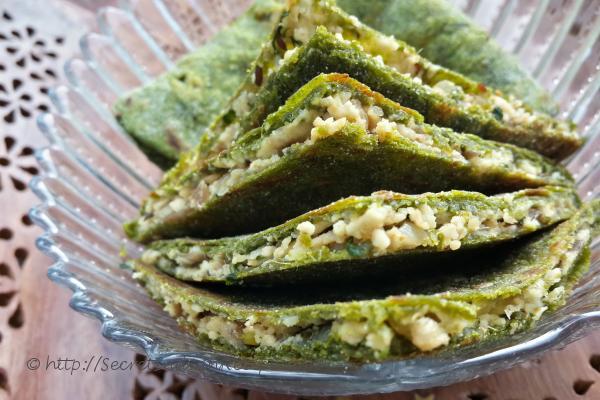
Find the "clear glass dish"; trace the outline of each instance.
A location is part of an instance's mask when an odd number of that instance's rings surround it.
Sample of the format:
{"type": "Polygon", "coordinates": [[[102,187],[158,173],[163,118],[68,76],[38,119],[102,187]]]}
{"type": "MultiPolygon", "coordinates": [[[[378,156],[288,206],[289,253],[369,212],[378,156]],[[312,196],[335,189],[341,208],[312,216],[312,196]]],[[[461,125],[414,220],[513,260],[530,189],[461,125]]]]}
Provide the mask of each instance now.
{"type": "MultiPolygon", "coordinates": [[[[42,202],[30,212],[31,219],[46,231],[37,241],[38,248],[55,260],[48,273],[50,279],[73,290],[71,306],[77,311],[101,320],[101,332],[106,338],[144,352],[158,365],[217,382],[267,391],[311,395],[354,394],[416,389],[449,384],[492,373],[573,341],[600,326],[600,248],[598,241],[593,247],[593,268],[584,278],[564,308],[543,318],[533,330],[498,341],[467,348],[453,355],[419,357],[414,359],[361,366],[317,363],[266,363],[239,359],[202,347],[190,336],[179,330],[175,323],[131,278],[129,271],[122,269],[119,253],[123,246],[131,256],[139,253],[140,247],[123,236],[121,224],[136,215],[139,200],[160,180],[161,171],[147,159],[118,125],[110,112],[111,106],[120,95],[146,82],[171,67],[177,58],[200,44],[247,5],[248,1],[138,0],[98,10],[99,33],[90,33],[81,38],[81,57],[70,60],[65,66],[68,85],[55,88],[51,96],[58,112],[39,116],[39,127],[52,143],[36,153],[43,173],[29,184],[42,202]]],[[[456,2],[492,33],[505,48],[514,52],[561,103],[565,116],[576,121],[588,143],[567,163],[577,180],[583,198],[590,199],[600,196],[600,135],[599,108],[600,69],[599,65],[600,3],[592,1],[485,1],[456,2]]]]}

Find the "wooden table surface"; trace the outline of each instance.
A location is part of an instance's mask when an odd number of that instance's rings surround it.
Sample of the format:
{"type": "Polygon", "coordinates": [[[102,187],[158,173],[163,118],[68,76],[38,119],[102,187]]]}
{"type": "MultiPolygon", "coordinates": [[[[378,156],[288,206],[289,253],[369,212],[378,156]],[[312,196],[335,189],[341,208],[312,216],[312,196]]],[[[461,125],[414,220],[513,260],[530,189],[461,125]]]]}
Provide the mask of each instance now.
{"type": "MultiPolygon", "coordinates": [[[[35,249],[35,239],[41,233],[25,216],[37,199],[24,185],[37,171],[31,150],[44,142],[35,125],[35,112],[52,107],[45,94],[48,87],[62,81],[62,62],[76,51],[78,37],[86,30],[95,27],[92,12],[86,13],[68,1],[56,0],[50,2],[36,1],[2,0],[0,7],[0,398],[27,399],[215,399],[264,399],[291,398],[224,387],[190,379],[164,371],[144,370],[134,367],[122,371],[102,372],[68,371],[56,364],[59,358],[73,360],[82,364],[89,360],[122,361],[129,362],[142,359],[135,352],[105,340],[100,334],[98,322],[76,313],[68,307],[70,292],[52,283],[45,275],[51,261],[35,249]],[[60,28],[44,23],[52,19],[61,21],[60,28]]],[[[452,386],[416,392],[369,396],[374,399],[537,399],[600,399],[600,333],[596,333],[561,350],[544,355],[541,359],[491,376],[452,386]]]]}

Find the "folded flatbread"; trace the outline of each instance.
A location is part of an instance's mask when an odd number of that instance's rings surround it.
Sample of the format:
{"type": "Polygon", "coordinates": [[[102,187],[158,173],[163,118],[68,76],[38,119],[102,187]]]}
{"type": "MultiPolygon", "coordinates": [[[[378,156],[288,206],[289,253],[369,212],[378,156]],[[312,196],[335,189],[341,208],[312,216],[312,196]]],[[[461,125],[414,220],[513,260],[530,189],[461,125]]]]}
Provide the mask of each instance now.
{"type": "Polygon", "coordinates": [[[267,40],[280,13],[285,6],[282,2],[275,0],[256,0],[248,10],[231,24],[221,30],[205,44],[178,61],[176,67],[148,84],[127,94],[114,105],[114,112],[119,122],[151,160],[164,168],[168,168],[175,164],[181,152],[187,151],[196,145],[200,137],[246,77],[249,66],[259,54],[261,45],[267,40]]]}
{"type": "MultiPolygon", "coordinates": [[[[283,2],[272,0],[255,0],[254,5],[231,25],[226,27],[202,46],[182,59],[174,70],[121,98],[115,106],[115,113],[122,125],[152,160],[164,168],[170,167],[176,162],[178,155],[190,149],[198,142],[204,131],[247,75],[248,66],[254,61],[283,8],[283,2]]],[[[419,54],[440,65],[459,72],[472,79],[522,100],[535,110],[556,113],[556,105],[544,90],[520,68],[518,62],[504,52],[484,31],[477,27],[465,16],[442,0],[396,1],[374,0],[367,7],[363,1],[341,0],[337,4],[372,27],[406,42],[419,50],[419,54]]]]}
{"type": "Polygon", "coordinates": [[[456,191],[415,195],[406,195],[389,192],[377,192],[370,196],[346,198],[288,221],[283,224],[252,235],[210,240],[199,240],[186,238],[153,242],[140,257],[143,263],[156,266],[164,272],[181,280],[277,285],[309,281],[318,282],[368,278],[401,272],[415,264],[416,258],[491,245],[514,239],[547,227],[573,215],[581,204],[574,189],[559,187],[543,187],[489,197],[478,193],[456,191]]]}
{"type": "Polygon", "coordinates": [[[536,110],[553,114],[558,113],[558,105],[544,89],[520,66],[517,59],[505,51],[483,30],[447,0],[372,0],[367,3],[363,0],[336,0],[339,6],[368,25],[388,35],[392,35],[418,49],[423,56],[436,63],[461,73],[475,80],[514,96],[536,110]]]}
{"type": "Polygon", "coordinates": [[[285,102],[296,90],[320,73],[334,72],[346,73],[389,98],[421,113],[427,122],[498,141],[511,143],[534,150],[551,158],[562,159],[578,148],[582,143],[572,125],[532,110],[518,99],[503,94],[429,61],[407,44],[369,28],[357,19],[345,13],[328,0],[289,0],[289,11],[284,13],[269,42],[265,44],[248,77],[219,119],[213,123],[197,149],[202,158],[227,148],[236,137],[261,124],[265,117],[285,102]]]}
{"type": "Polygon", "coordinates": [[[600,202],[583,208],[569,220],[552,229],[500,247],[493,251],[485,250],[486,257],[453,257],[454,265],[443,265],[442,272],[438,263],[422,269],[421,274],[373,283],[361,281],[352,284],[320,287],[312,285],[308,288],[301,285],[270,289],[227,286],[202,287],[177,280],[146,264],[137,263],[135,276],[147,290],[182,327],[206,346],[240,356],[271,360],[305,360],[366,362],[405,357],[427,352],[456,349],[485,339],[512,334],[528,328],[546,312],[564,304],[570,290],[589,265],[589,242],[600,211],[600,202]]]}
{"type": "Polygon", "coordinates": [[[424,123],[419,114],[385,98],[345,75],[331,74],[318,76],[292,96],[285,105],[266,119],[262,126],[241,136],[231,148],[204,162],[202,167],[179,177],[167,179],[145,200],[139,218],[126,226],[127,233],[134,239],[145,242],[156,239],[190,235],[207,238],[255,232],[284,222],[303,213],[350,195],[366,195],[381,189],[410,194],[458,189],[490,194],[548,185],[570,186],[573,182],[566,170],[534,152],[511,145],[486,140],[424,123]]]}

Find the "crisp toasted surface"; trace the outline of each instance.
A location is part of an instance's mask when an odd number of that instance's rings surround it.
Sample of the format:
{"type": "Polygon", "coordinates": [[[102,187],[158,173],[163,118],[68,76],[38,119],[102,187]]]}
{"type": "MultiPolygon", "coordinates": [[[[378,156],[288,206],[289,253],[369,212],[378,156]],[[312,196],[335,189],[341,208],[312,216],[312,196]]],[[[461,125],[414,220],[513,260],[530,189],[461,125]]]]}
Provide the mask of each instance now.
{"type": "MultiPolygon", "coordinates": [[[[528,107],[521,107],[519,100],[505,96],[460,74],[434,64],[419,55],[416,50],[404,43],[381,34],[354,19],[337,7],[331,1],[295,0],[290,2],[290,11],[283,16],[270,41],[263,46],[262,53],[254,63],[250,74],[225,112],[211,126],[199,150],[211,153],[214,140],[221,137],[225,128],[236,122],[240,122],[242,132],[260,125],[262,119],[280,105],[298,88],[319,73],[328,72],[346,73],[405,106],[415,109],[424,115],[428,122],[491,139],[506,142],[533,149],[552,158],[562,159],[579,147],[582,142],[571,125],[554,119],[545,114],[532,112],[528,107]],[[307,70],[285,72],[284,79],[278,71],[285,68],[288,53],[302,44],[308,44],[310,55],[306,64],[301,63],[307,70]],[[309,38],[305,35],[298,41],[295,27],[310,19],[301,15],[315,15],[314,19],[327,26],[316,29],[317,35],[309,38]],[[452,86],[460,87],[462,92],[478,99],[463,103],[464,97],[453,91],[430,90],[443,81],[452,82],[452,86]],[[252,109],[250,118],[238,112],[234,106],[240,100],[252,109]],[[528,113],[517,118],[518,123],[511,123],[509,116],[515,114],[516,108],[528,113]],[[382,42],[388,45],[390,41],[397,43],[398,49],[390,53],[387,48],[378,46],[382,42]],[[400,54],[401,59],[415,68],[399,66],[396,57],[400,54]],[[290,18],[299,9],[301,17],[290,18]],[[337,34],[330,33],[329,37],[318,34],[329,31],[337,34]]],[[[297,63],[292,59],[291,64],[297,63]]]]}
{"type": "Polygon", "coordinates": [[[320,27],[304,47],[297,51],[294,57],[266,82],[265,89],[258,93],[251,120],[242,121],[249,127],[255,126],[265,115],[274,110],[301,86],[320,73],[325,72],[334,72],[346,73],[376,91],[406,107],[414,109],[423,115],[426,122],[450,128],[456,131],[475,134],[484,138],[514,144],[534,150],[551,158],[561,159],[572,153],[581,145],[581,141],[573,127],[560,123],[544,114],[537,114],[531,123],[511,126],[498,119],[493,109],[486,110],[472,107],[466,108],[437,93],[432,92],[423,85],[366,55],[361,49],[354,44],[342,42],[332,34],[320,27]]]}
{"type": "Polygon", "coordinates": [[[294,38],[294,21],[289,21],[291,12],[286,14],[263,47],[260,55],[251,66],[249,74],[233,98],[207,130],[195,149],[183,155],[176,167],[168,172],[164,181],[171,181],[193,170],[206,159],[229,147],[234,139],[261,125],[266,117],[280,106],[294,93],[318,74],[332,72],[346,73],[393,100],[422,114],[427,122],[498,141],[512,143],[534,150],[554,159],[563,159],[581,145],[581,140],[571,124],[554,119],[542,113],[531,113],[527,107],[520,107],[518,100],[509,98],[459,74],[436,65],[423,58],[412,48],[405,43],[396,41],[358,22],[328,1],[293,0],[292,9],[305,7],[328,22],[332,31],[342,30],[335,35],[322,26],[311,36],[299,41],[294,38]],[[375,47],[379,41],[396,43],[398,50],[389,54],[402,54],[402,58],[412,63],[414,70],[412,74],[404,73],[373,56],[377,51],[366,54],[365,47],[375,47]],[[464,101],[456,97],[454,91],[448,94],[433,87],[445,82],[450,82],[464,93],[481,100],[484,104],[478,107],[479,100],[464,101]]]}
{"type": "Polygon", "coordinates": [[[436,315],[444,318],[446,327],[454,326],[452,322],[464,321],[466,325],[452,328],[454,334],[431,349],[456,348],[496,335],[504,335],[526,329],[545,311],[561,305],[572,286],[589,265],[589,243],[593,226],[598,223],[600,202],[585,207],[569,220],[550,230],[486,252],[485,259],[474,254],[452,258],[455,268],[445,268],[441,272],[439,264],[424,266],[418,273],[377,282],[360,282],[332,287],[311,286],[310,290],[298,285],[270,290],[232,287],[190,285],[172,278],[147,265],[136,263],[136,277],[149,291],[180,323],[203,343],[225,351],[249,357],[284,360],[295,359],[348,360],[360,362],[410,356],[429,348],[423,337],[405,331],[407,321],[412,321],[411,315],[436,315]],[[490,310],[497,304],[512,304],[513,299],[522,301],[521,310],[508,308],[501,310],[502,328],[488,329],[482,318],[496,312],[490,310]],[[358,338],[338,329],[341,325],[361,322],[366,325],[349,325],[364,328],[366,333],[358,338]],[[262,332],[269,330],[269,341],[256,340],[256,329],[260,326],[262,332]],[[388,335],[386,348],[380,346],[382,331],[388,335]],[[534,308],[528,308],[528,301],[534,301],[534,308]],[[218,320],[219,327],[209,328],[218,320]],[[251,333],[253,337],[246,337],[243,333],[251,333]],[[207,321],[209,331],[203,330],[207,321]],[[560,293],[555,291],[560,286],[560,293]]]}
{"type": "MultiPolygon", "coordinates": [[[[486,246],[517,238],[543,228],[570,217],[579,207],[579,199],[574,190],[560,187],[546,187],[490,197],[478,193],[457,191],[416,195],[405,195],[383,191],[366,197],[352,197],[341,200],[288,221],[283,224],[251,235],[209,240],[185,238],[153,242],[141,259],[180,279],[194,281],[212,281],[245,284],[273,285],[300,282],[314,282],[352,280],[362,277],[370,278],[402,272],[420,263],[419,257],[435,258],[435,254],[486,246]],[[400,241],[396,248],[388,242],[385,250],[374,246],[373,233],[380,228],[380,234],[393,239],[395,233],[400,241]],[[404,215],[401,221],[389,219],[386,223],[381,215],[394,216],[411,209],[411,216],[404,215]],[[336,221],[345,232],[329,239],[330,231],[336,221]],[[424,221],[420,209],[434,216],[434,221],[424,221]],[[354,231],[354,236],[345,233],[349,225],[354,231]],[[313,233],[308,234],[298,231],[304,227],[313,233]],[[455,226],[464,231],[459,239],[455,226]],[[395,231],[394,226],[410,230],[395,231]],[[419,235],[421,243],[411,241],[419,235]],[[476,226],[467,229],[469,221],[476,226]],[[451,237],[459,240],[452,245],[451,237]],[[453,216],[459,219],[450,224],[453,216]],[[325,240],[328,245],[317,245],[325,240]]],[[[445,254],[437,260],[445,261],[445,254]]]]}
{"type": "MultiPolygon", "coordinates": [[[[144,203],[138,220],[127,225],[127,233],[137,240],[143,241],[189,235],[201,237],[214,237],[255,232],[349,195],[365,195],[383,189],[406,193],[460,189],[491,194],[547,185],[572,186],[572,178],[564,168],[531,151],[514,146],[485,140],[473,135],[459,134],[450,130],[423,123],[419,114],[385,98],[352,78],[338,74],[319,75],[294,94],[283,107],[266,119],[263,126],[245,134],[228,150],[194,168],[192,160],[181,172],[174,168],[161,185],[144,203]],[[275,162],[258,172],[245,175],[224,192],[193,203],[186,201],[184,206],[165,215],[154,207],[163,203],[162,210],[182,193],[196,191],[206,176],[224,171],[223,166],[256,159],[257,151],[261,144],[321,99],[343,90],[350,92],[358,98],[378,106],[387,116],[401,125],[414,124],[432,141],[435,152],[421,146],[418,142],[399,135],[380,137],[349,121],[335,134],[310,143],[296,143],[288,147],[275,162]],[[492,167],[468,160],[474,154],[486,154],[490,161],[501,163],[492,167]],[[505,163],[496,154],[505,153],[512,160],[505,163]],[[529,171],[526,165],[533,167],[534,172],[529,171]]],[[[312,132],[309,125],[305,133],[312,132]]]]}
{"type": "Polygon", "coordinates": [[[553,115],[558,112],[558,105],[543,88],[525,71],[521,67],[516,59],[507,53],[485,32],[460,11],[444,0],[372,0],[367,7],[363,0],[336,0],[339,6],[372,27],[406,42],[421,50],[422,55],[434,62],[461,73],[475,80],[513,95],[522,100],[533,108],[553,115]]]}
{"type": "MultiPolygon", "coordinates": [[[[249,10],[231,25],[226,27],[204,45],[180,60],[176,69],[122,98],[115,106],[115,112],[121,124],[153,161],[165,168],[174,164],[178,156],[195,145],[216,114],[225,106],[229,97],[244,80],[248,67],[259,53],[262,44],[270,33],[272,20],[282,9],[281,3],[273,0],[258,0],[249,10]]],[[[361,1],[343,0],[338,3],[344,10],[356,15],[364,22],[421,50],[420,54],[441,65],[464,74],[476,81],[516,96],[535,109],[554,113],[557,107],[545,92],[520,68],[515,60],[509,56],[483,32],[458,11],[451,8],[443,1],[374,1],[367,8],[361,1]]],[[[445,76],[467,86],[473,86],[467,79],[442,70],[438,76],[445,76]]],[[[339,20],[349,22],[343,12],[333,11],[339,20]]],[[[325,4],[319,9],[332,10],[332,6],[325,4]]]]}

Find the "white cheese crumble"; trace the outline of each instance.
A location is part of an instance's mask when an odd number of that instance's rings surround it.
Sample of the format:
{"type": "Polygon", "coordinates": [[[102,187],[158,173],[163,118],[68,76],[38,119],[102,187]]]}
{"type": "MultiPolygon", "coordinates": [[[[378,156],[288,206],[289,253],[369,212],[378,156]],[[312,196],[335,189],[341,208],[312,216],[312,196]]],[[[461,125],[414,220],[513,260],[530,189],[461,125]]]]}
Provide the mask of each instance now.
{"type": "Polygon", "coordinates": [[[309,236],[313,235],[316,229],[315,225],[308,221],[305,221],[297,225],[297,229],[299,232],[308,234],[309,236]]]}
{"type": "Polygon", "coordinates": [[[332,326],[332,331],[343,341],[351,345],[357,345],[363,341],[368,332],[368,325],[364,322],[353,321],[349,320],[341,321],[335,321],[332,326]]]}
{"type": "Polygon", "coordinates": [[[346,118],[335,120],[332,116],[324,120],[320,117],[317,117],[313,122],[313,127],[310,133],[311,140],[315,141],[332,135],[341,130],[345,126],[347,122],[346,118]]]}
{"type": "Polygon", "coordinates": [[[369,333],[366,337],[365,345],[375,350],[382,352],[387,352],[389,349],[392,340],[394,336],[393,330],[386,325],[381,325],[376,331],[369,333]]]}
{"type": "Polygon", "coordinates": [[[450,338],[446,331],[441,327],[439,323],[431,318],[423,316],[417,319],[410,325],[410,333],[413,344],[422,351],[430,351],[442,346],[446,346],[449,342],[450,338]]]}

